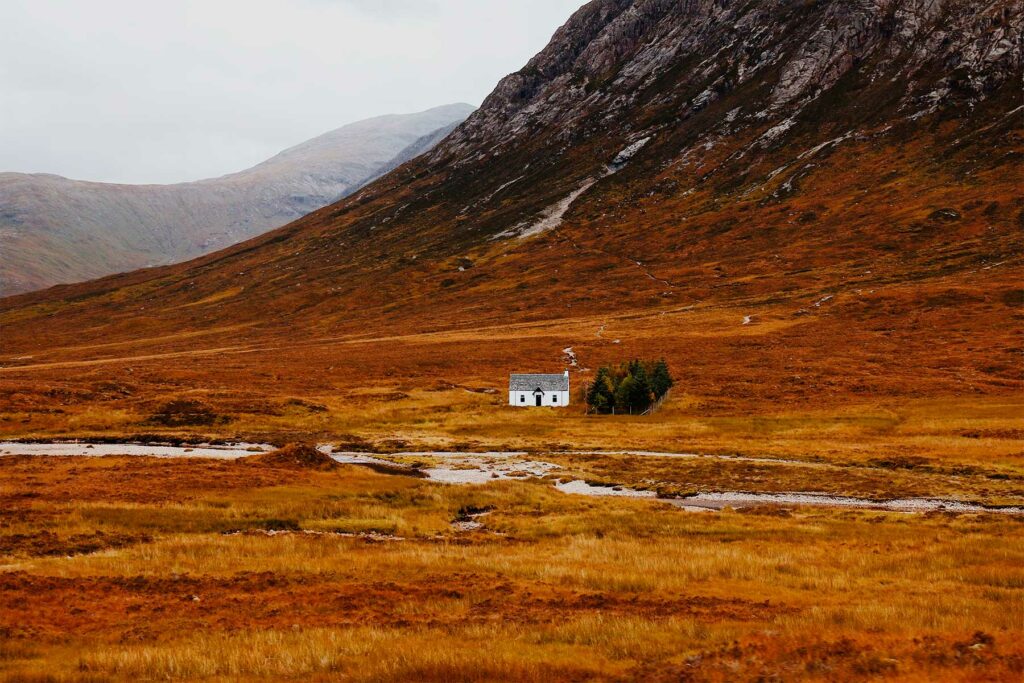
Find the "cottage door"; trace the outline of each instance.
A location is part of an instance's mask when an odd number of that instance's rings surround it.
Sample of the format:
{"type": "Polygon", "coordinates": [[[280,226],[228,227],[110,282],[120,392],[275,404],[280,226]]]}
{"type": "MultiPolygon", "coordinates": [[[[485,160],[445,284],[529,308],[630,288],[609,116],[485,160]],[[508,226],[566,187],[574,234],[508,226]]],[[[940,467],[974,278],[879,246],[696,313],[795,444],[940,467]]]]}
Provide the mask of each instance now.
{"type": "Polygon", "coordinates": [[[538,389],[535,393],[535,397],[536,407],[542,407],[543,393],[538,389]]]}

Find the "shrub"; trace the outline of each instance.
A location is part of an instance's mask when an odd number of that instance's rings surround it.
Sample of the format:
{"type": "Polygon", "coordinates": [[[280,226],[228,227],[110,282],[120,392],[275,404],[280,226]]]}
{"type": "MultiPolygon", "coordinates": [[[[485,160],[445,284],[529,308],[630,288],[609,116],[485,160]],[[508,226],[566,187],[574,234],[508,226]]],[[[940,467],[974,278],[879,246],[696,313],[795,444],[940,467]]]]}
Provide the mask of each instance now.
{"type": "Polygon", "coordinates": [[[193,426],[210,426],[227,420],[223,417],[218,415],[208,406],[199,401],[191,399],[176,399],[168,402],[161,406],[149,419],[149,423],[170,427],[193,426]]]}

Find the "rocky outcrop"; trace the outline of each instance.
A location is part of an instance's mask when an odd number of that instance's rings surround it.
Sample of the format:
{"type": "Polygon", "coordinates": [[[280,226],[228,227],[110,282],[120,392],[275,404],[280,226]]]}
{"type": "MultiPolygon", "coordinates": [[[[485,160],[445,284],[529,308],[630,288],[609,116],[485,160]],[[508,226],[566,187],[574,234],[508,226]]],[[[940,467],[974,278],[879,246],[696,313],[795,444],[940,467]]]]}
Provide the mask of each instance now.
{"type": "Polygon", "coordinates": [[[899,92],[900,110],[882,109],[875,114],[895,116],[946,107],[975,106],[1020,72],[1024,6],[1015,0],[980,3],[966,0],[764,0],[760,2],[733,2],[724,0],[596,0],[581,8],[555,35],[549,45],[520,71],[505,78],[474,115],[433,153],[432,159],[467,165],[482,157],[500,153],[528,134],[557,126],[561,143],[594,133],[584,122],[628,126],[642,104],[674,105],[681,113],[697,111],[745,86],[748,96],[733,123],[768,127],[799,115],[807,105],[836,88],[846,78],[862,85],[887,83],[886,90],[899,92]]]}

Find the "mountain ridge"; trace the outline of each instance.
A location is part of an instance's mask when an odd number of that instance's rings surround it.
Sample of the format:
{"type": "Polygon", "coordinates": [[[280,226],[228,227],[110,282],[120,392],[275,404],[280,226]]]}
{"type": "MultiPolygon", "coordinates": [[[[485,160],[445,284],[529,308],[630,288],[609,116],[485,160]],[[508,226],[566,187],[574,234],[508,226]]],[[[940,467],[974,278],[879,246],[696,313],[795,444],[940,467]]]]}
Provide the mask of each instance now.
{"type": "Polygon", "coordinates": [[[185,260],[272,229],[343,197],[369,181],[406,148],[464,118],[473,108],[459,103],[408,115],[387,115],[345,126],[294,146],[249,169],[214,178],[166,185],[135,185],[74,180],[51,174],[0,173],[0,235],[7,258],[0,270],[0,294],[83,279],[144,266],[185,260]]]}

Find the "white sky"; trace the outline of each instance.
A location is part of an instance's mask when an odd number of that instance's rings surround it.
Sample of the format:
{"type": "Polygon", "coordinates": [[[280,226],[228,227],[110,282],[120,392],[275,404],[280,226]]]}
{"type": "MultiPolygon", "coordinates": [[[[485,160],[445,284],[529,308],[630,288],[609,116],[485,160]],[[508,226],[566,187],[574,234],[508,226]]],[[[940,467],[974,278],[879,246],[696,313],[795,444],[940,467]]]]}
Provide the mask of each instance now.
{"type": "Polygon", "coordinates": [[[175,182],[215,176],[249,167],[292,145],[350,122],[386,113],[408,113],[458,101],[479,105],[501,77],[522,67],[585,0],[0,0],[0,171],[45,172],[81,179],[115,182],[175,182]]]}

